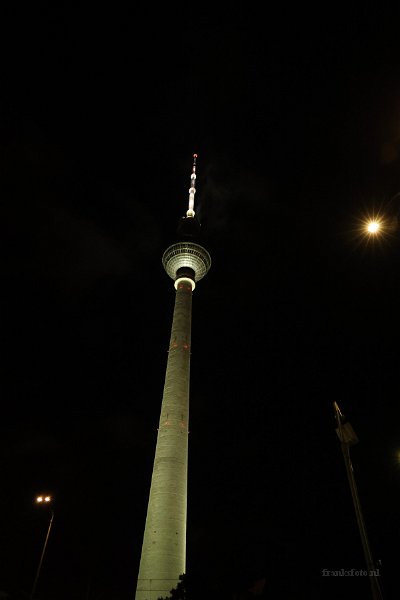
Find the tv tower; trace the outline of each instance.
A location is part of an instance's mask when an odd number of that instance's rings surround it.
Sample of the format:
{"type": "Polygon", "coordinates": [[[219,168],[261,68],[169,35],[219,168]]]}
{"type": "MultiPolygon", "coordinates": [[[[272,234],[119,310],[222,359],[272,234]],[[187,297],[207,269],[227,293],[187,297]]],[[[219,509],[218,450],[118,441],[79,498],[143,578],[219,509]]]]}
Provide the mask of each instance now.
{"type": "Polygon", "coordinates": [[[197,282],[206,275],[211,265],[211,257],[205,248],[199,244],[200,224],[195,215],[194,204],[197,154],[193,158],[188,210],[178,225],[178,241],[166,249],[162,258],[162,264],[167,274],[173,279],[176,292],[164,387],[145,527],[135,600],[156,600],[161,597],[167,597],[179,581],[179,576],[186,572],[187,475],[188,465],[188,439],[192,294],[197,282]]]}

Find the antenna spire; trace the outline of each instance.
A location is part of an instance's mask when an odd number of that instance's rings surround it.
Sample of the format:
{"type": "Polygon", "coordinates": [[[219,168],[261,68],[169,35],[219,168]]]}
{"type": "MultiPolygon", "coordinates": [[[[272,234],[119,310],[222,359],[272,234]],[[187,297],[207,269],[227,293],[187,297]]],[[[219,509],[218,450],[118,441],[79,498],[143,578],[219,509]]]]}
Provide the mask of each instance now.
{"type": "Polygon", "coordinates": [[[194,198],[196,191],[195,187],[196,175],[196,164],[197,154],[193,154],[193,164],[191,178],[191,186],[189,190],[189,205],[186,214],[187,217],[193,217],[195,216],[194,207],[194,198]]]}

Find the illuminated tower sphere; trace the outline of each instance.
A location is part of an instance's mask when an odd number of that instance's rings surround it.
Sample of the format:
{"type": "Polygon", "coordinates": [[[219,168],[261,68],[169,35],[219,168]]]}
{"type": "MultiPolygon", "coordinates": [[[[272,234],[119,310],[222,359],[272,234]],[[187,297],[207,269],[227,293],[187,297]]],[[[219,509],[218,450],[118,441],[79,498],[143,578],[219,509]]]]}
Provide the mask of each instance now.
{"type": "Polygon", "coordinates": [[[162,258],[164,269],[173,280],[176,293],[162,403],[141,556],[135,600],[156,600],[160,597],[168,597],[171,589],[176,587],[180,575],[186,572],[187,475],[188,465],[188,435],[192,294],[196,283],[206,275],[211,265],[210,254],[198,243],[200,224],[195,216],[194,203],[196,172],[196,154],[194,157],[189,194],[189,207],[178,228],[178,241],[166,249],[162,258]]]}

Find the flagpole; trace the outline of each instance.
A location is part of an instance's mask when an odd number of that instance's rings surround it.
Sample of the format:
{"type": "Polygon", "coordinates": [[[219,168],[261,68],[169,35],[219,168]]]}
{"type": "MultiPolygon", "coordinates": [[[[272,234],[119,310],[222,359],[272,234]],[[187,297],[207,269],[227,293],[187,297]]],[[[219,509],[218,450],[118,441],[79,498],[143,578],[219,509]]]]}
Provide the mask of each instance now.
{"type": "Polygon", "coordinates": [[[352,497],[362,544],[364,555],[366,562],[373,600],[383,600],[383,598],[378,580],[378,573],[374,563],[369,543],[365,524],[362,511],[350,455],[350,446],[355,445],[359,441],[350,423],[346,421],[336,402],[334,402],[335,415],[338,426],[336,430],[340,441],[352,497]]]}

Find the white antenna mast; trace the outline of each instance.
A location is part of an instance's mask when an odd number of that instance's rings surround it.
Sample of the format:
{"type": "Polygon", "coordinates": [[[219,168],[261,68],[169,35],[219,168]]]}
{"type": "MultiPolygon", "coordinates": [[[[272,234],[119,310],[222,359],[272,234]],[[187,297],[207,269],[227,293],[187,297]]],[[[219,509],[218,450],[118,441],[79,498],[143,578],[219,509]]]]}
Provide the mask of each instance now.
{"type": "Polygon", "coordinates": [[[197,154],[193,154],[193,165],[191,177],[191,186],[189,190],[189,205],[186,214],[187,217],[193,217],[195,216],[194,207],[194,198],[196,191],[195,187],[196,175],[196,164],[197,154]]]}

